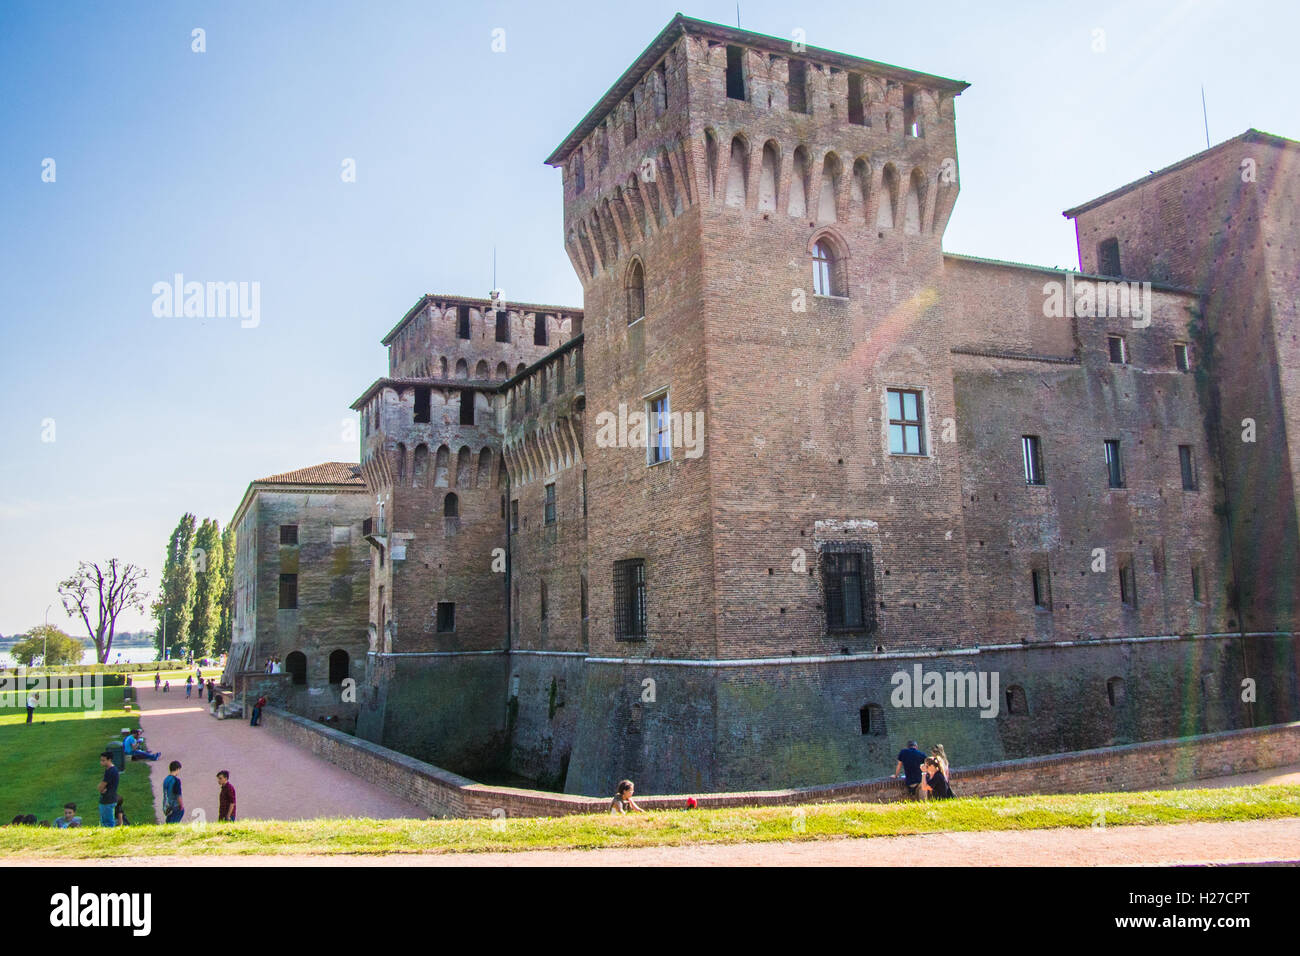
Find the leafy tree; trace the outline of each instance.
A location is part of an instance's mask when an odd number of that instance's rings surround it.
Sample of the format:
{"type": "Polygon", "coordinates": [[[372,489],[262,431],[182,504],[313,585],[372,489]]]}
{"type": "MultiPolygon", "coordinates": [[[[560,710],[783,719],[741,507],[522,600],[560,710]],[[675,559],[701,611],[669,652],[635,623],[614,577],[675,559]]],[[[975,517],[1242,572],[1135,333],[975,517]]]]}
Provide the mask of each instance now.
{"type": "Polygon", "coordinates": [[[52,625],[38,625],[27,632],[23,639],[13,646],[11,653],[17,662],[26,666],[33,666],[39,658],[42,665],[53,666],[80,663],[86,646],[79,640],[52,625]]]}
{"type": "Polygon", "coordinates": [[[146,596],[142,586],[147,574],[143,568],[112,558],[103,564],[81,561],[75,574],[59,584],[58,589],[66,613],[70,616],[80,616],[95,647],[98,662],[106,664],[112,646],[117,618],[123,610],[133,609],[143,610],[146,596]]]}
{"type": "Polygon", "coordinates": [[[234,601],[234,570],[236,555],[236,535],[233,526],[227,526],[222,536],[223,569],[220,622],[213,650],[214,655],[228,652],[233,639],[234,601]]]}
{"type": "Polygon", "coordinates": [[[221,620],[221,601],[225,578],[224,571],[225,564],[219,526],[215,520],[205,518],[195,535],[193,553],[196,577],[194,610],[188,637],[187,647],[195,657],[209,656],[215,647],[221,620]]]}
{"type": "Polygon", "coordinates": [[[196,594],[196,572],[192,553],[197,519],[192,513],[185,513],[170,536],[165,556],[160,592],[151,609],[158,624],[155,634],[155,644],[161,660],[167,647],[187,647],[196,594]]]}

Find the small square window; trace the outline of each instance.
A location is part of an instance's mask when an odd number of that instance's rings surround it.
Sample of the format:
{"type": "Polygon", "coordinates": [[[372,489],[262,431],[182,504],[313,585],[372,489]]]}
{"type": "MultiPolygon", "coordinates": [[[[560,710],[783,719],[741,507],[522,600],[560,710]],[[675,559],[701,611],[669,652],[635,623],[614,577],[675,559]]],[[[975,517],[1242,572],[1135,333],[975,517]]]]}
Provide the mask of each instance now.
{"type": "Polygon", "coordinates": [[[910,390],[886,389],[889,447],[891,455],[925,455],[923,407],[922,392],[910,390]]]}
{"type": "Polygon", "coordinates": [[[1109,360],[1111,364],[1127,364],[1126,342],[1122,336],[1114,335],[1108,335],[1107,340],[1108,344],[1109,360]]]}
{"type": "Polygon", "coordinates": [[[298,525],[280,525],[280,545],[295,546],[299,543],[298,538],[298,525]]]}
{"type": "Polygon", "coordinates": [[[436,629],[438,633],[450,633],[455,631],[455,602],[438,602],[437,607],[437,612],[436,629]]]}
{"type": "Polygon", "coordinates": [[[1190,347],[1184,343],[1176,343],[1174,347],[1175,361],[1177,369],[1181,372],[1190,372],[1190,347]]]}
{"type": "Polygon", "coordinates": [[[647,453],[647,464],[652,465],[669,461],[671,457],[672,436],[668,394],[666,393],[647,401],[647,426],[649,439],[647,453]]]}
{"type": "Polygon", "coordinates": [[[333,545],[345,545],[349,543],[351,539],[351,526],[333,526],[331,539],[333,545]]]}

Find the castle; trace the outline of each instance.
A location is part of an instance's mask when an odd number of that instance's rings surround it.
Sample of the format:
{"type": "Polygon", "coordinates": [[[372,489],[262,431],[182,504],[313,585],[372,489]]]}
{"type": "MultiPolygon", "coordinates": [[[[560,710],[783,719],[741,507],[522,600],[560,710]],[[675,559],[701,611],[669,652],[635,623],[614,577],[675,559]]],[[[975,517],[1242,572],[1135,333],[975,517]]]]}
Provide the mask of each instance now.
{"type": "Polygon", "coordinates": [[[1253,130],[1066,212],[1078,231],[1078,273],[944,253],[941,240],[960,188],[954,103],[967,84],[677,15],[546,160],[563,172],[565,247],[585,289],[582,308],[427,294],[388,332],[389,371],[359,395],[360,464],[331,463],[253,482],[237,513],[236,626],[227,679],[253,678],[283,706],[470,777],[522,778],[571,793],[602,794],[625,775],[643,792],[697,792],[805,785],[886,775],[903,738],[940,743],[965,764],[1296,720],[1300,491],[1300,144],[1253,130]],[[898,673],[993,675],[994,708],[899,700],[898,673]],[[268,656],[287,661],[284,675],[260,675],[268,656]]]}

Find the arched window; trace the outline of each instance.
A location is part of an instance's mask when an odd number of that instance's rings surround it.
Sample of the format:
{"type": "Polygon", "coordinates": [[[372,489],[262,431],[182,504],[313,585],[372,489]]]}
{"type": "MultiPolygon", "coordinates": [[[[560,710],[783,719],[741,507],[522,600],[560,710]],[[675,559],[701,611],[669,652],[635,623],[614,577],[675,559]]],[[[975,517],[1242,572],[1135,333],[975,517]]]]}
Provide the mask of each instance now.
{"type": "Polygon", "coordinates": [[[305,685],[307,681],[307,661],[305,655],[299,651],[295,651],[288,654],[285,659],[285,669],[292,677],[292,685],[305,685]]]}
{"type": "Polygon", "coordinates": [[[860,728],[863,735],[881,736],[886,734],[883,708],[876,704],[868,704],[861,708],[859,713],[860,719],[860,728]]]}
{"type": "Polygon", "coordinates": [[[496,368],[495,377],[499,379],[504,380],[510,377],[508,366],[503,362],[499,362],[496,368]]]}
{"type": "Polygon", "coordinates": [[[635,260],[628,271],[627,286],[627,320],[629,325],[645,317],[644,271],[640,261],[635,260]]]}
{"type": "Polygon", "coordinates": [[[816,243],[813,252],[813,272],[814,294],[826,296],[834,295],[833,288],[834,256],[825,240],[816,243]]]}
{"type": "Polygon", "coordinates": [[[1017,685],[1013,685],[1005,691],[1007,710],[1008,715],[1028,715],[1027,699],[1023,687],[1017,685]]]}
{"type": "Polygon", "coordinates": [[[477,365],[475,371],[475,378],[479,380],[485,380],[489,378],[489,370],[488,363],[484,360],[480,360],[477,365]]]}
{"type": "Polygon", "coordinates": [[[338,648],[329,655],[329,683],[333,685],[341,684],[349,675],[349,656],[347,652],[338,648]]]}
{"type": "Polygon", "coordinates": [[[414,452],[413,483],[414,487],[422,487],[427,481],[429,451],[428,446],[422,443],[417,445],[414,452]]]}
{"type": "Polygon", "coordinates": [[[396,483],[400,484],[404,483],[406,475],[407,451],[406,447],[404,443],[398,443],[395,450],[396,456],[396,483]]]}
{"type": "Polygon", "coordinates": [[[747,190],[748,152],[745,140],[736,135],[732,140],[725,200],[725,205],[743,208],[746,204],[747,190]]]}
{"type": "Polygon", "coordinates": [[[458,502],[458,497],[454,492],[447,494],[444,500],[444,517],[459,517],[458,502]]]}

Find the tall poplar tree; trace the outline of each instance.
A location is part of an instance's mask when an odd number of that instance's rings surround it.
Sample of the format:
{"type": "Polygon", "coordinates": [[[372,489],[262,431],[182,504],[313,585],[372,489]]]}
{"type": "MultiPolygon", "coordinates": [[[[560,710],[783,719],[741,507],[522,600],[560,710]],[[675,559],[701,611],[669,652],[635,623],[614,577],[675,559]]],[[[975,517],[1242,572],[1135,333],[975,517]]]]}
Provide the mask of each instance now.
{"type": "Polygon", "coordinates": [[[205,518],[196,532],[191,554],[195,570],[195,597],[192,617],[187,638],[187,648],[197,659],[213,654],[221,618],[221,598],[224,585],[224,564],[222,542],[217,521],[205,518]]]}
{"type": "Polygon", "coordinates": [[[213,653],[222,654],[228,651],[233,640],[234,602],[234,571],[236,556],[236,538],[234,526],[228,525],[222,535],[223,569],[220,621],[213,653]]]}
{"type": "Polygon", "coordinates": [[[162,583],[159,597],[151,606],[158,623],[154,641],[161,659],[164,652],[164,614],[165,620],[166,648],[183,648],[189,646],[189,634],[195,598],[196,576],[192,554],[197,519],[193,514],[185,513],[170,536],[164,561],[162,583]]]}

